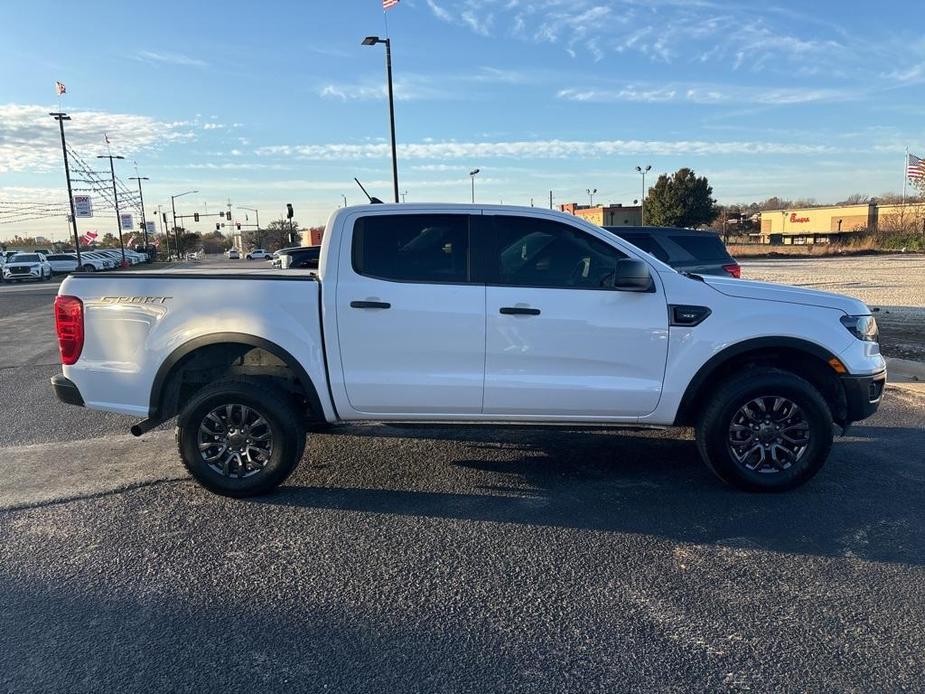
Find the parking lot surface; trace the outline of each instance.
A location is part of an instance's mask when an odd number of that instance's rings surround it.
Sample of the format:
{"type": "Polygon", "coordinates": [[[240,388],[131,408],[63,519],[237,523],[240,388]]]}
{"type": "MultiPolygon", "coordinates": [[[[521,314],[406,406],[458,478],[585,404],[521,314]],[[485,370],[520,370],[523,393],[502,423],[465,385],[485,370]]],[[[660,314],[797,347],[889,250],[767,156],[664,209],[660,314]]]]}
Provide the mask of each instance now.
{"type": "Polygon", "coordinates": [[[748,495],[721,486],[700,463],[688,431],[613,432],[545,429],[346,427],[311,436],[301,465],[282,491],[264,498],[240,502],[211,495],[187,480],[168,426],[135,440],[126,433],[131,420],[54,402],[47,379],[58,370],[50,307],[56,286],[0,287],[0,669],[0,690],[402,691],[837,690],[920,690],[925,668],[925,403],[914,395],[890,390],[879,413],[838,439],[826,468],[806,486],[784,495],[748,495]]]}

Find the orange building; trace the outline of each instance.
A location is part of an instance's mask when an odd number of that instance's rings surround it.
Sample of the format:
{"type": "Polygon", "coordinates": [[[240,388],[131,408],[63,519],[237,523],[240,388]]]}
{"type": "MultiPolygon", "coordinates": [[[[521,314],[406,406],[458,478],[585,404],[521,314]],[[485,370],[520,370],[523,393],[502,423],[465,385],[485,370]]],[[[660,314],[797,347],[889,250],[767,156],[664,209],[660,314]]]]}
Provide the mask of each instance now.
{"type": "Polygon", "coordinates": [[[641,206],[624,206],[620,204],[601,206],[588,206],[575,203],[560,204],[560,210],[580,217],[599,226],[619,227],[628,226],[641,226],[641,206]]]}

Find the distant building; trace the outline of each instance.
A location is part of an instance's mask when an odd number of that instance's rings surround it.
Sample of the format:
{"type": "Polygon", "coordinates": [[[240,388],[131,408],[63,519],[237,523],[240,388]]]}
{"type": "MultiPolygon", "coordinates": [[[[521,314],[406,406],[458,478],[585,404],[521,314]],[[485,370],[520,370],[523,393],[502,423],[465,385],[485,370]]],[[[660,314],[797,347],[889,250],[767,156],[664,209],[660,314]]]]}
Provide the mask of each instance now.
{"type": "Polygon", "coordinates": [[[324,229],[323,227],[313,227],[313,228],[301,230],[301,246],[315,246],[320,245],[323,237],[324,229]]]}
{"type": "Polygon", "coordinates": [[[642,222],[642,212],[640,206],[624,206],[620,204],[614,204],[603,206],[589,206],[576,203],[567,203],[560,205],[560,210],[580,217],[596,225],[617,227],[626,226],[640,226],[642,222]]]}
{"type": "Polygon", "coordinates": [[[891,204],[880,205],[874,200],[868,203],[848,205],[825,206],[762,211],[760,219],[761,241],[775,243],[825,243],[840,237],[864,231],[886,231],[906,227],[925,231],[925,203],[891,204]]]}

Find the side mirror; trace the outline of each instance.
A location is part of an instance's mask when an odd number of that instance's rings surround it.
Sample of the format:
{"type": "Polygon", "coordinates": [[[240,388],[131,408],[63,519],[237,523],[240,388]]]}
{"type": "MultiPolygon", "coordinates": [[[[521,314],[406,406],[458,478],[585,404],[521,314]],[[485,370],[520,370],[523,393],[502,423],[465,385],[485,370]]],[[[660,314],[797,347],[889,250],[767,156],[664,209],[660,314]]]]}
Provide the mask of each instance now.
{"type": "Polygon", "coordinates": [[[647,292],[652,290],[654,286],[648,265],[640,260],[626,258],[617,261],[613,278],[613,288],[620,291],[647,292]]]}

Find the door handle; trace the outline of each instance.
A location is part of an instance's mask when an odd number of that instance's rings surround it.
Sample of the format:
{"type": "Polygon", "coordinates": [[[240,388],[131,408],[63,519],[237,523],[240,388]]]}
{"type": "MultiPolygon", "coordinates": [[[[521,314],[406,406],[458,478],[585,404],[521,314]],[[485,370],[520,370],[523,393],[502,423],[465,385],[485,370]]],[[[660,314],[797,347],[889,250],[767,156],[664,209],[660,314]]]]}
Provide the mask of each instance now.
{"type": "Polygon", "coordinates": [[[371,301],[351,301],[349,305],[353,308],[368,309],[388,309],[392,306],[389,302],[371,301]]]}
{"type": "Polygon", "coordinates": [[[540,309],[523,307],[500,307],[500,313],[506,315],[540,315],[540,309]]]}

